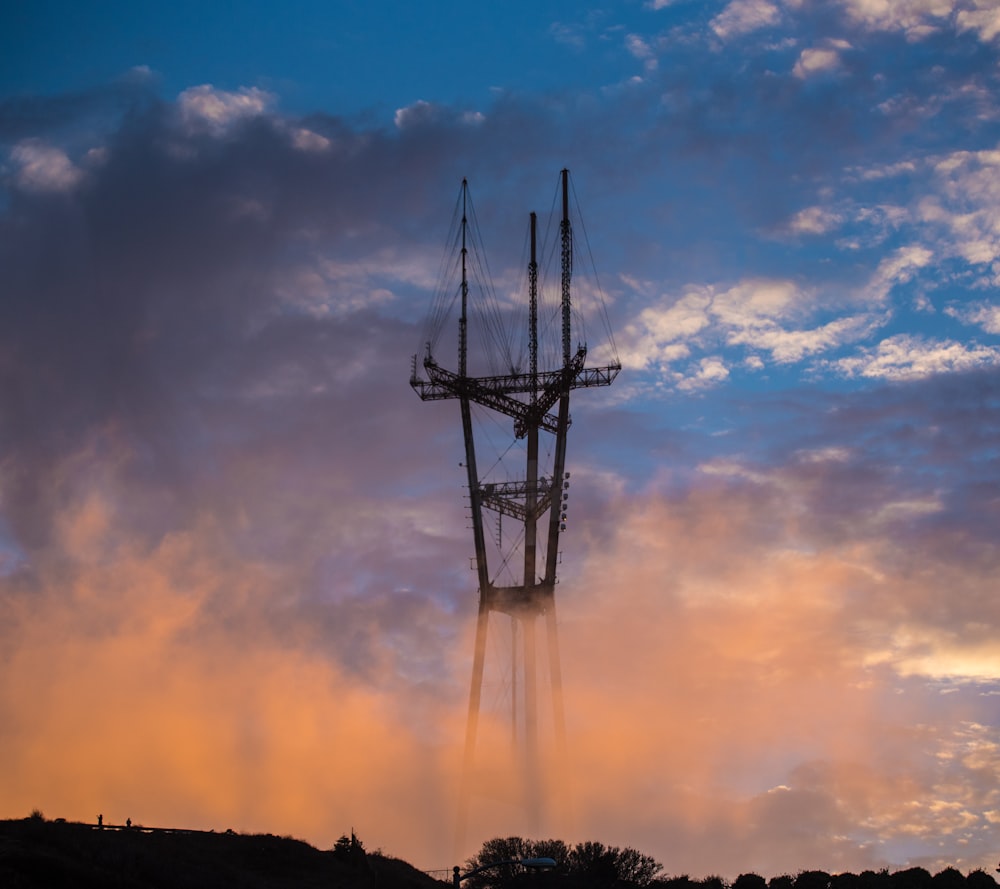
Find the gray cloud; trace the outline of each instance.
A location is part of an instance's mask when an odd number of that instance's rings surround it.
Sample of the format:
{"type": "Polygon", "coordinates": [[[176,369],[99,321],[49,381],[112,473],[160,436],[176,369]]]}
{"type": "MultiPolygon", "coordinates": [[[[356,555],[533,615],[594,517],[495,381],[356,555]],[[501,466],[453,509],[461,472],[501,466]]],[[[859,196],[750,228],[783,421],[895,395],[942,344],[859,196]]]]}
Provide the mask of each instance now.
{"type": "MultiPolygon", "coordinates": [[[[900,293],[949,280],[936,252],[914,253],[905,193],[952,131],[985,148],[997,139],[982,111],[981,42],[932,71],[896,32],[842,45],[836,78],[794,76],[801,41],[749,48],[738,76],[724,55],[666,34],[643,39],[644,80],[592,95],[502,96],[488,109],[412,104],[382,129],[321,114],[282,115],[277,96],[196,85],[170,103],[135,85],[53,100],[11,100],[0,108],[4,187],[0,235],[0,483],[4,544],[0,584],[8,681],[0,686],[7,761],[29,767],[37,749],[55,750],[89,706],[101,715],[93,737],[135,769],[174,768],[205,818],[285,819],[311,837],[337,821],[323,802],[342,793],[368,823],[417,851],[436,841],[405,823],[406,802],[447,813],[452,743],[459,736],[475,593],[462,502],[461,444],[454,405],[421,405],[406,383],[458,182],[469,176],[497,278],[515,281],[527,210],[545,211],[555,171],[568,164],[579,182],[615,329],[663,316],[663,340],[691,352],[687,378],[727,383],[679,390],[634,367],[607,394],[581,393],[574,406],[572,516],[562,577],[568,689],[581,775],[582,824],[597,837],[671,855],[667,869],[855,867],[899,861],[898,839],[911,829],[929,844],[929,820],[906,805],[937,812],[955,843],[970,812],[975,834],[966,862],[980,863],[994,803],[972,749],[992,731],[982,698],[994,679],[997,371],[956,369],[898,383],[833,377],[805,358],[828,346],[834,358],[860,360],[875,343],[836,324],[884,311],[885,324],[914,322],[900,293]],[[670,294],[729,294],[724,328],[670,294]],[[780,281],[789,306],[756,310],[747,281],[780,281]],[[128,743],[132,711],[147,742],[176,723],[175,750],[128,743]],[[333,749],[343,758],[318,795],[312,780],[333,749]],[[376,792],[351,777],[353,763],[388,782],[376,792]],[[144,692],[164,674],[174,677],[155,707],[144,692]],[[260,774],[261,801],[245,800],[244,778],[260,774]],[[758,360],[736,360],[735,341],[758,360]]],[[[79,809],[104,792],[131,799],[114,768],[64,798],[79,809]]],[[[941,317],[968,321],[961,280],[941,317]]],[[[160,812],[184,810],[165,777],[160,812]]],[[[989,317],[990,301],[977,289],[975,318],[989,317]]],[[[17,802],[44,789],[24,778],[17,802]]]]}

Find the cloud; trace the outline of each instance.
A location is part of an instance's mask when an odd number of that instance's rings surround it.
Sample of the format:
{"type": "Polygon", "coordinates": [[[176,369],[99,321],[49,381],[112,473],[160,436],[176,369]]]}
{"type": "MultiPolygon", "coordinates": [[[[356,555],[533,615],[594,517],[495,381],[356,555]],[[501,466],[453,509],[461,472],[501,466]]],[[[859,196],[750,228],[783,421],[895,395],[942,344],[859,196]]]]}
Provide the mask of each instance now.
{"type": "Polygon", "coordinates": [[[793,282],[781,280],[751,280],[741,282],[728,290],[718,294],[713,301],[713,312],[726,326],[747,329],[801,313],[804,300],[800,290],[793,282]]]}
{"type": "Polygon", "coordinates": [[[896,380],[920,378],[936,374],[965,371],[976,368],[994,366],[1000,362],[1000,348],[961,343],[950,340],[927,340],[917,336],[900,334],[881,341],[876,348],[862,350],[862,354],[829,362],[828,367],[849,377],[863,377],[896,380]]]}
{"type": "Polygon", "coordinates": [[[789,230],[795,234],[824,234],[837,227],[842,221],[842,216],[834,211],[818,206],[812,206],[804,209],[795,214],[788,224],[789,230]]]}
{"type": "MultiPolygon", "coordinates": [[[[1,753],[17,779],[3,799],[12,817],[38,806],[52,814],[294,833],[324,845],[354,824],[364,840],[429,868],[445,861],[463,724],[476,597],[462,506],[463,448],[455,405],[421,404],[406,385],[411,354],[422,349],[419,321],[440,276],[442,230],[461,176],[470,175],[505,311],[518,285],[523,215],[561,164],[571,163],[593,200],[594,250],[616,283],[608,303],[625,367],[612,392],[574,393],[573,522],[563,542],[559,614],[578,821],[556,821],[551,832],[638,847],[691,874],[878,868],[916,859],[973,867],[992,863],[998,795],[982,775],[994,772],[995,647],[997,347],[916,334],[897,291],[930,293],[946,308],[932,320],[993,327],[982,285],[991,270],[990,153],[943,151],[951,104],[932,135],[909,129],[916,118],[869,112],[891,92],[938,90],[940,75],[864,81],[865,99],[791,76],[799,42],[774,42],[734,77],[721,57],[672,32],[679,62],[627,93],[499,99],[486,115],[416,101],[382,128],[279,113],[265,93],[202,87],[166,104],[142,95],[117,116],[81,97],[3,107],[7,145],[54,146],[82,177],[58,196],[16,185],[18,166],[9,156],[0,250],[6,290],[0,305],[0,506],[1,753]],[[855,240],[846,263],[826,234],[855,240]],[[805,239],[772,237],[787,219],[805,239]]],[[[729,37],[793,19],[785,6],[733,4],[714,21],[729,37]]],[[[471,838],[522,832],[516,807],[480,799],[471,838]]],[[[510,740],[506,709],[483,732],[510,740]]]]}
{"type": "MultiPolygon", "coordinates": [[[[818,302],[810,295],[804,294],[794,282],[778,280],[748,280],[717,292],[710,288],[690,291],[673,303],[665,298],[657,305],[646,306],[619,336],[623,365],[639,369],[654,365],[663,368],[685,362],[695,349],[720,340],[731,346],[745,346],[758,358],[747,366],[760,368],[759,353],[768,353],[773,364],[790,364],[864,339],[885,323],[884,317],[868,313],[848,315],[810,327],[802,326],[804,320],[818,311],[818,302]]],[[[688,371],[678,372],[678,388],[687,389],[723,381],[728,375],[718,357],[705,356],[694,361],[688,371]]],[[[899,279],[910,266],[922,257],[906,254],[881,273],[881,278],[899,279]]]]}
{"type": "Polygon", "coordinates": [[[1000,23],[994,0],[974,0],[969,4],[960,3],[955,0],[919,0],[907,3],[894,3],[881,0],[841,0],[849,16],[870,29],[903,31],[909,39],[922,39],[931,34],[942,30],[953,19],[959,31],[974,31],[983,42],[993,40],[1000,31],[1000,23]]]}
{"type": "Polygon", "coordinates": [[[938,158],[932,167],[938,190],[921,201],[917,209],[921,221],[934,231],[943,231],[949,238],[952,252],[975,264],[990,263],[1000,255],[1000,244],[996,233],[1000,215],[998,199],[1000,195],[995,174],[1000,162],[1000,151],[992,149],[974,152],[959,151],[938,158]]]}
{"type": "Polygon", "coordinates": [[[732,332],[728,337],[728,343],[736,345],[747,345],[757,350],[770,352],[773,361],[780,364],[802,361],[805,357],[828,351],[846,343],[852,343],[864,338],[882,324],[879,318],[863,315],[841,318],[808,330],[785,330],[769,324],[754,326],[732,332]]]}
{"type": "MultiPolygon", "coordinates": [[[[705,460],[695,483],[667,493],[652,483],[638,496],[610,480],[601,509],[586,509],[574,525],[559,602],[576,822],[556,822],[552,832],[657,850],[672,872],[736,874],[743,871],[860,870],[894,861],[893,844],[906,839],[934,859],[941,838],[964,837],[962,858],[947,862],[967,869],[991,854],[997,796],[975,777],[999,763],[989,729],[969,718],[953,718],[975,700],[956,686],[956,706],[921,700],[915,675],[962,682],[992,680],[997,657],[990,550],[980,565],[967,558],[975,524],[961,504],[919,495],[917,477],[890,471],[897,416],[912,394],[875,395],[844,412],[816,402],[800,430],[829,442],[823,449],[799,448],[780,461],[705,460]],[[943,521],[952,533],[937,545],[915,545],[943,521]],[[854,423],[867,427],[871,449],[850,446],[854,423]],[[838,830],[837,844],[817,840],[838,830]]],[[[311,474],[285,500],[296,559],[272,558],[259,545],[235,549],[234,527],[261,523],[259,493],[271,504],[291,476],[280,466],[271,488],[261,453],[235,454],[224,466],[233,484],[205,492],[202,519],[149,545],[131,533],[136,493],[126,470],[141,454],[108,453],[106,443],[62,466],[57,476],[82,482],[63,503],[48,554],[36,551],[30,577],[4,579],[6,668],[0,686],[6,731],[0,744],[14,776],[5,800],[17,812],[40,804],[69,817],[121,819],[215,829],[280,830],[326,845],[350,823],[366,841],[430,868],[450,854],[440,825],[448,823],[463,719],[471,622],[426,597],[347,595],[330,586],[314,601],[300,595],[334,537],[344,535],[340,558],[369,549],[346,575],[370,574],[391,538],[405,560],[421,558],[415,528],[458,538],[462,526],[432,528],[448,511],[441,502],[413,511],[397,498],[362,508],[349,487],[341,514],[311,474]],[[242,518],[223,514],[222,494],[237,501],[242,518]],[[413,821],[413,807],[435,816],[413,821]]],[[[487,837],[517,829],[509,803],[476,796],[472,836],[487,837]]],[[[949,434],[942,411],[983,401],[965,384],[932,400],[931,435],[949,434]]],[[[483,737],[506,731],[485,714],[483,737]]],[[[419,584],[413,561],[399,575],[419,584]]],[[[929,469],[943,450],[926,448],[929,469]]]]}
{"type": "Polygon", "coordinates": [[[300,120],[278,114],[264,92],[196,87],[169,103],[137,101],[123,123],[109,114],[102,129],[77,126],[89,103],[65,101],[67,121],[49,123],[53,135],[73,131],[65,147],[34,139],[15,143],[1,223],[0,262],[8,278],[0,311],[0,392],[4,399],[0,595],[5,672],[0,684],[0,752],[19,776],[3,798],[10,818],[39,807],[61,816],[195,827],[290,832],[324,846],[353,825],[367,841],[430,867],[450,860],[457,746],[461,744],[474,595],[469,589],[461,505],[453,498],[455,477],[411,470],[461,447],[460,433],[406,386],[409,356],[420,347],[418,323],[437,280],[449,199],[458,186],[451,156],[439,149],[457,133],[477,133],[467,114],[449,114],[429,137],[418,127],[364,132],[323,114],[300,120]],[[424,828],[407,827],[415,810],[425,811],[424,828]],[[389,170],[395,185],[378,188],[389,170]],[[403,147],[413,137],[428,149],[403,147]]]}
{"type": "Polygon", "coordinates": [[[846,317],[809,329],[789,329],[787,325],[808,313],[810,300],[790,281],[747,281],[717,295],[712,305],[712,313],[725,328],[726,341],[731,345],[746,345],[758,351],[770,352],[772,361],[779,363],[800,361],[805,357],[863,337],[877,321],[869,317],[846,317]]]}
{"type": "Polygon", "coordinates": [[[264,564],[233,559],[213,522],[165,537],[152,550],[134,543],[116,511],[126,502],[92,493],[84,502],[71,505],[58,517],[62,567],[36,557],[31,571],[36,579],[31,596],[13,596],[8,579],[5,594],[5,668],[0,697],[6,730],[0,746],[14,771],[4,799],[11,814],[44,800],[66,817],[92,821],[100,810],[109,821],[205,828],[271,831],[276,827],[326,846],[351,823],[361,835],[395,837],[396,851],[420,861],[429,854],[446,855],[436,828],[401,830],[407,803],[445,807],[451,777],[438,732],[451,720],[431,696],[419,704],[428,731],[440,719],[438,729],[421,737],[385,682],[396,669],[384,662],[369,667],[370,682],[362,682],[306,637],[306,625],[295,625],[293,639],[269,628],[288,622],[287,605],[264,564]],[[388,803],[381,813],[373,799],[388,803]]]}
{"type": "Polygon", "coordinates": [[[914,2],[900,3],[886,2],[882,0],[841,0],[842,5],[853,20],[872,30],[902,30],[910,40],[922,39],[942,28],[957,6],[956,0],[914,0],[914,2]]]}
{"type": "Polygon", "coordinates": [[[409,106],[397,110],[394,117],[395,126],[400,129],[433,121],[437,115],[437,111],[432,104],[423,100],[419,100],[409,106]]]}
{"type": "Polygon", "coordinates": [[[936,154],[917,160],[903,161],[883,167],[850,170],[845,183],[848,191],[855,182],[875,184],[895,179],[916,184],[906,205],[874,202],[859,205],[850,199],[824,192],[824,203],[798,210],[786,227],[792,232],[820,235],[837,227],[840,246],[855,250],[903,237],[912,242],[881,258],[867,286],[867,297],[884,303],[897,286],[914,281],[935,286],[955,272],[942,270],[947,262],[954,259],[974,270],[976,288],[993,286],[995,275],[993,267],[1000,253],[996,232],[1000,221],[995,173],[1000,157],[995,149],[936,154]]]}
{"type": "Polygon", "coordinates": [[[565,45],[581,51],[586,45],[585,29],[581,25],[575,24],[569,24],[561,22],[554,22],[549,27],[549,33],[556,42],[565,45]]]}
{"type": "Polygon", "coordinates": [[[643,62],[644,67],[646,71],[652,71],[656,70],[658,63],[653,49],[647,41],[639,35],[633,34],[626,35],[626,46],[629,53],[635,58],[643,62]]]}
{"type": "Polygon", "coordinates": [[[825,72],[835,71],[841,66],[841,55],[843,51],[851,48],[849,42],[842,40],[831,40],[824,46],[803,49],[793,69],[793,74],[797,77],[804,79],[825,72]]]}
{"type": "Polygon", "coordinates": [[[945,308],[945,313],[960,320],[964,323],[979,326],[986,332],[992,334],[1000,334],[1000,306],[981,302],[962,306],[950,306],[945,308]]]}
{"type": "Polygon", "coordinates": [[[994,40],[1000,33],[1000,10],[989,0],[974,0],[971,8],[964,8],[958,9],[955,18],[959,31],[971,30],[977,32],[981,40],[988,41],[994,40]]]}
{"type": "Polygon", "coordinates": [[[176,107],[183,127],[189,135],[198,132],[206,132],[217,137],[226,133],[235,125],[243,121],[261,116],[274,103],[274,96],[255,87],[244,87],[236,91],[221,90],[209,84],[205,84],[184,90],[177,98],[176,107]]]}
{"type": "Polygon", "coordinates": [[[644,308],[634,324],[624,330],[621,337],[621,353],[623,365],[639,368],[653,362],[665,362],[688,355],[688,343],[710,323],[709,314],[710,296],[703,292],[692,291],[668,306],[644,308]]]}
{"type": "Polygon", "coordinates": [[[448,108],[422,100],[418,100],[410,105],[396,110],[394,117],[394,122],[397,129],[402,130],[432,125],[469,127],[482,125],[487,118],[482,112],[471,110],[462,111],[448,108]]]}
{"type": "Polygon", "coordinates": [[[303,151],[307,151],[320,152],[328,150],[332,144],[329,139],[304,127],[294,128],[291,134],[293,145],[297,148],[303,151]]]}
{"type": "Polygon", "coordinates": [[[922,246],[913,245],[900,248],[880,262],[867,287],[867,292],[874,301],[879,302],[884,301],[894,286],[911,281],[918,270],[927,267],[933,258],[932,250],[922,246]]]}
{"type": "Polygon", "coordinates": [[[709,24],[713,31],[720,39],[726,40],[764,28],[774,26],[780,21],[781,13],[778,6],[768,0],[731,0],[721,13],[714,17],[709,24]]]}
{"type": "Polygon", "coordinates": [[[54,193],[70,191],[78,185],[83,177],[83,171],[73,163],[62,149],[42,142],[36,139],[25,139],[16,144],[10,152],[10,158],[15,167],[13,180],[17,187],[30,191],[54,193]]]}
{"type": "Polygon", "coordinates": [[[708,386],[716,385],[728,379],[729,372],[722,360],[716,357],[705,357],[700,360],[694,372],[681,378],[677,384],[677,388],[682,391],[689,391],[698,389],[708,386]]]}
{"type": "MultiPolygon", "coordinates": [[[[614,528],[595,528],[574,609],[563,609],[577,764],[583,773],[600,779],[585,785],[584,799],[624,822],[632,818],[621,801],[640,808],[638,820],[677,838],[668,846],[671,869],[680,872],[786,871],[820,867],[832,872],[877,867],[900,841],[924,843],[929,861],[947,862],[933,851],[940,835],[970,837],[969,864],[988,849],[995,793],[981,794],[974,757],[995,763],[998,752],[989,732],[968,720],[915,727],[916,713],[932,704],[915,698],[914,670],[948,681],[996,681],[999,647],[985,627],[964,640],[960,629],[969,614],[932,615],[945,576],[966,591],[980,619],[992,610],[983,575],[937,548],[918,554],[898,534],[900,528],[930,528],[941,521],[964,523],[939,499],[912,496],[912,478],[884,473],[875,448],[867,453],[840,448],[804,452],[774,468],[749,461],[705,464],[706,480],[674,496],[630,497],[613,511],[614,528]],[[632,680],[622,686],[604,665],[624,664],[632,680]],[[837,832],[843,842],[816,844],[817,831],[837,832]],[[625,729],[640,711],[644,731],[635,735],[625,729]],[[599,592],[611,585],[622,592],[613,602],[599,592]],[[899,577],[896,566],[916,558],[911,570],[899,577]],[[744,788],[723,799],[714,787],[744,788]],[[905,641],[899,630],[902,614],[912,633],[905,641]],[[917,733],[924,739],[922,754],[911,744],[917,733]],[[597,788],[615,786],[613,798],[597,788]]],[[[892,411],[868,413],[876,440],[888,445],[892,411]]]]}

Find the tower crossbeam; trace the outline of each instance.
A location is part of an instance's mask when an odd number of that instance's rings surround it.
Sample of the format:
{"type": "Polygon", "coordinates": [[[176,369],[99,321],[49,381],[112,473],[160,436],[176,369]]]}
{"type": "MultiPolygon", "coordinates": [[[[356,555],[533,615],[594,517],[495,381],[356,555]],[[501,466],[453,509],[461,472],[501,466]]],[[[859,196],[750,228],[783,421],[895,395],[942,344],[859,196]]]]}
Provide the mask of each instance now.
{"type": "Polygon", "coordinates": [[[563,395],[574,389],[611,385],[621,368],[620,363],[599,367],[584,368],[587,347],[580,347],[569,365],[556,371],[539,372],[535,375],[514,373],[510,374],[478,377],[463,376],[442,367],[428,354],[423,363],[428,379],[423,381],[416,374],[415,359],[409,383],[423,401],[431,401],[465,397],[480,405],[497,411],[513,418],[516,438],[523,438],[532,424],[553,434],[558,431],[558,418],[548,412],[563,395]],[[511,396],[517,394],[528,394],[537,393],[535,403],[527,403],[511,396]]]}
{"type": "MultiPolygon", "coordinates": [[[[413,377],[409,383],[424,401],[452,398],[466,398],[482,406],[514,418],[516,430],[520,426],[526,428],[532,413],[530,405],[511,396],[509,392],[529,392],[528,388],[520,388],[523,384],[516,378],[523,376],[527,381],[528,375],[512,375],[500,377],[473,377],[460,375],[441,367],[429,356],[423,363],[428,376],[428,382],[413,377]],[[507,389],[503,380],[512,380],[507,389]]],[[[539,427],[554,434],[558,429],[558,417],[544,413],[537,421],[539,427]]],[[[523,432],[517,437],[523,437],[523,432]]]]}
{"type": "MultiPolygon", "coordinates": [[[[529,490],[529,486],[526,480],[482,484],[479,489],[479,501],[482,506],[523,522],[529,515],[527,503],[521,501],[526,500],[529,490]]],[[[550,480],[544,477],[539,477],[535,491],[538,500],[530,514],[537,518],[544,514],[549,507],[552,497],[550,480]]]]}

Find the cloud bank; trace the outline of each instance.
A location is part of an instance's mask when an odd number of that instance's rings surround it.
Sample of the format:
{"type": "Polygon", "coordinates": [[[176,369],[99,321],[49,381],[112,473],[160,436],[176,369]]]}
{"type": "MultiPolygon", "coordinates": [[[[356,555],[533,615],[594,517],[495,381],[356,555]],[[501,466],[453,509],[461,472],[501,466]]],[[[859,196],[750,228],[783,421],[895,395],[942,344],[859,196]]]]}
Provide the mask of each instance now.
{"type": "MultiPolygon", "coordinates": [[[[996,597],[1000,402],[996,308],[996,119],[986,114],[995,78],[962,60],[993,51],[987,6],[839,4],[828,33],[795,30],[827,19],[815,3],[732,3],[674,28],[612,31],[637,78],[582,97],[499,95],[489,107],[446,106],[416,97],[383,126],[284,112],[274,91],[195,84],[167,99],[142,79],[82,95],[10,99],[2,105],[0,368],[0,735],[7,818],[41,808],[50,816],[291,833],[325,846],[353,827],[366,843],[428,868],[448,866],[476,598],[462,505],[462,447],[455,410],[417,401],[405,381],[440,264],[448,213],[462,175],[470,177],[500,288],[514,292],[526,213],[541,206],[561,165],[579,184],[625,371],[611,391],[576,398],[570,460],[576,493],[558,595],[571,744],[567,812],[553,814],[548,834],[635,846],[661,859],[668,873],[838,871],[887,866],[988,867],[998,811],[996,597]],[[932,69],[906,54],[944,32],[966,41],[932,69]],[[744,47],[736,77],[719,45],[744,47]]],[[[501,772],[476,803],[470,843],[524,829],[501,772]]],[[[684,4],[652,3],[648,16],[685,16],[684,4]]]]}

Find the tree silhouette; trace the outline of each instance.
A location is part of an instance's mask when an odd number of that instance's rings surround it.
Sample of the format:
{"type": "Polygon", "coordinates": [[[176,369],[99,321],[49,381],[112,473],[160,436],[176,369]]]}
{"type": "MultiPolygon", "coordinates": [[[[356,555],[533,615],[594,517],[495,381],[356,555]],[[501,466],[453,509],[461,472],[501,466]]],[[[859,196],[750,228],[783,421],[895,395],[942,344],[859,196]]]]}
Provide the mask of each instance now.
{"type": "Polygon", "coordinates": [[[831,876],[831,885],[832,889],[865,889],[861,877],[853,873],[846,872],[831,876]]]}
{"type": "Polygon", "coordinates": [[[824,871],[816,870],[812,870],[799,873],[795,880],[795,889],[831,889],[832,879],[830,874],[824,871]]]}
{"type": "Polygon", "coordinates": [[[890,878],[887,870],[883,869],[878,872],[867,870],[862,871],[859,877],[861,889],[887,889],[890,878]]]}
{"type": "Polygon", "coordinates": [[[733,883],[731,889],[768,889],[767,882],[763,877],[753,872],[740,874],[733,883]]]}
{"type": "Polygon", "coordinates": [[[350,836],[342,835],[336,842],[332,850],[333,855],[339,860],[357,867],[366,864],[367,856],[363,845],[352,829],[350,836]]]}
{"type": "Polygon", "coordinates": [[[660,878],[654,881],[653,885],[658,889],[695,889],[697,883],[691,879],[689,875],[685,874],[668,878],[660,878]]]}
{"type": "Polygon", "coordinates": [[[464,871],[469,872],[481,867],[497,865],[467,877],[464,881],[468,889],[496,889],[496,887],[509,887],[514,884],[521,869],[517,864],[502,863],[537,857],[553,857],[536,854],[536,847],[543,846],[548,848],[550,844],[560,841],[546,841],[535,843],[516,836],[494,838],[486,841],[478,853],[466,860],[464,871]]]}
{"type": "Polygon", "coordinates": [[[647,886],[663,867],[654,859],[630,848],[608,847],[598,842],[584,842],[576,845],[569,852],[567,864],[568,872],[578,880],[581,885],[597,887],[612,887],[622,882],[638,886],[647,886]]]}
{"type": "Polygon", "coordinates": [[[581,842],[570,848],[560,840],[530,841],[517,836],[488,840],[477,854],[466,861],[464,870],[469,871],[498,862],[518,861],[525,858],[551,858],[557,862],[558,874],[527,874],[516,864],[501,864],[465,878],[469,889],[511,889],[522,884],[544,889],[556,876],[564,889],[610,889],[621,886],[645,887],[650,885],[663,867],[654,859],[631,848],[610,847],[598,842],[581,842]]]}
{"type": "Polygon", "coordinates": [[[952,867],[948,867],[933,876],[932,881],[933,889],[965,889],[966,885],[966,878],[956,869],[952,867]]]}
{"type": "Polygon", "coordinates": [[[992,875],[980,869],[977,869],[970,872],[967,876],[966,881],[968,889],[996,889],[996,882],[992,875]]]}
{"type": "Polygon", "coordinates": [[[932,889],[933,884],[933,880],[929,872],[924,867],[912,867],[910,868],[892,873],[890,882],[892,889],[932,889]]]}

